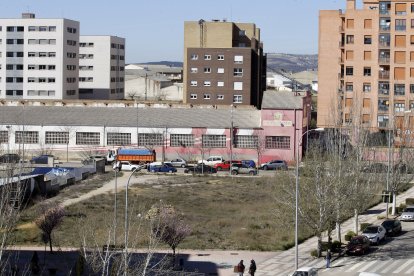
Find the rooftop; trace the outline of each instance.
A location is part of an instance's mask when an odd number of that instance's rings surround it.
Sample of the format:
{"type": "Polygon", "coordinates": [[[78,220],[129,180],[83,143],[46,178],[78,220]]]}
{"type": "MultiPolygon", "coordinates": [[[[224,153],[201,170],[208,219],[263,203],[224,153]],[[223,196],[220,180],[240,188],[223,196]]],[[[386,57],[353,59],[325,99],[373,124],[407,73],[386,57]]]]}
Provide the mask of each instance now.
{"type": "Polygon", "coordinates": [[[262,109],[303,109],[303,99],[306,95],[306,92],[276,91],[268,90],[264,92],[262,104],[262,109]]]}

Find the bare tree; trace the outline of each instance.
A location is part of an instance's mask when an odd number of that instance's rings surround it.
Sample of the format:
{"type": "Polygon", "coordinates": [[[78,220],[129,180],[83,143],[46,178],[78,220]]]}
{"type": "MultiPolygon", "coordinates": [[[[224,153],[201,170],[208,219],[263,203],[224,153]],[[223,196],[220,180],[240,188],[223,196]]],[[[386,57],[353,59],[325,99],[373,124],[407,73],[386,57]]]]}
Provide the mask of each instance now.
{"type": "Polygon", "coordinates": [[[46,203],[39,205],[38,211],[39,215],[35,221],[35,223],[45,237],[45,241],[48,241],[49,243],[50,252],[53,252],[52,243],[52,235],[54,230],[59,226],[62,221],[65,214],[65,209],[61,206],[57,204],[53,203],[46,203]]]}

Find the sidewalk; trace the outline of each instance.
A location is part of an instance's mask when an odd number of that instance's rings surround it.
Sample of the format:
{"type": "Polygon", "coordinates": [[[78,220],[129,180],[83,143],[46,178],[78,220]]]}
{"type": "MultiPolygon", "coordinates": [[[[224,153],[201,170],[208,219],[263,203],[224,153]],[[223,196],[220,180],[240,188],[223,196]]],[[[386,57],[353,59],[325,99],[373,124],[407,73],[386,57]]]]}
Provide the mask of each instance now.
{"type": "MultiPolygon", "coordinates": [[[[295,249],[294,247],[289,250],[277,253],[272,257],[263,262],[257,262],[258,268],[257,275],[260,276],[287,275],[294,271],[295,253],[295,249]]],[[[381,203],[366,211],[364,214],[359,215],[359,226],[362,223],[368,223],[377,224],[383,221],[376,218],[380,215],[386,216],[386,203],[381,203]]],[[[310,256],[310,252],[316,248],[317,241],[317,237],[312,237],[299,245],[299,267],[300,267],[314,259],[316,259],[310,256]]],[[[354,218],[351,218],[341,224],[342,239],[344,242],[344,237],[347,232],[351,230],[354,231],[354,218]]],[[[401,203],[405,203],[405,199],[410,197],[414,199],[414,186],[404,193],[397,196],[397,207],[401,203]]],[[[327,240],[327,236],[325,232],[322,239],[327,240]]],[[[219,274],[223,276],[228,274],[219,274]]],[[[321,257],[319,260],[324,261],[321,257]]]]}

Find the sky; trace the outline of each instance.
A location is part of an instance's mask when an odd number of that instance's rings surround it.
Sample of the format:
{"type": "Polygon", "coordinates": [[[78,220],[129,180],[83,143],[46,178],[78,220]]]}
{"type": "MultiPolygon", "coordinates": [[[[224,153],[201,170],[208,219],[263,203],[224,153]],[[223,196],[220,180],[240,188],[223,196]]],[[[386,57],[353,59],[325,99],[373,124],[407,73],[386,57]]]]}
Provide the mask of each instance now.
{"type": "Polygon", "coordinates": [[[121,0],[115,1],[108,0],[0,0],[0,18],[20,18],[22,12],[36,13],[36,18],[65,18],[80,21],[80,35],[113,35],[126,38],[126,63],[136,63],[154,61],[183,61],[183,37],[184,21],[197,21],[201,19],[208,21],[215,19],[228,19],[226,21],[253,23],[261,29],[261,37],[265,53],[317,54],[318,44],[318,18],[319,10],[331,10],[344,9],[347,0],[220,0],[121,0]]]}

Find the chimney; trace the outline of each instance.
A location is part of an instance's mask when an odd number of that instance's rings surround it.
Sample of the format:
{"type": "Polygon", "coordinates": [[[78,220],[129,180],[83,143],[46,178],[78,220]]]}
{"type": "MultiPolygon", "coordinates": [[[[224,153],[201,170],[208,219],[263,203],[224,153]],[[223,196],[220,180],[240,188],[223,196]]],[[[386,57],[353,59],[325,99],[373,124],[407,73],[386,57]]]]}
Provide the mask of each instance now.
{"type": "Polygon", "coordinates": [[[35,14],[33,13],[22,13],[22,18],[25,19],[33,19],[35,18],[35,14]]]}
{"type": "Polygon", "coordinates": [[[356,0],[347,0],[347,4],[346,9],[349,10],[355,10],[356,8],[356,0]]]}

